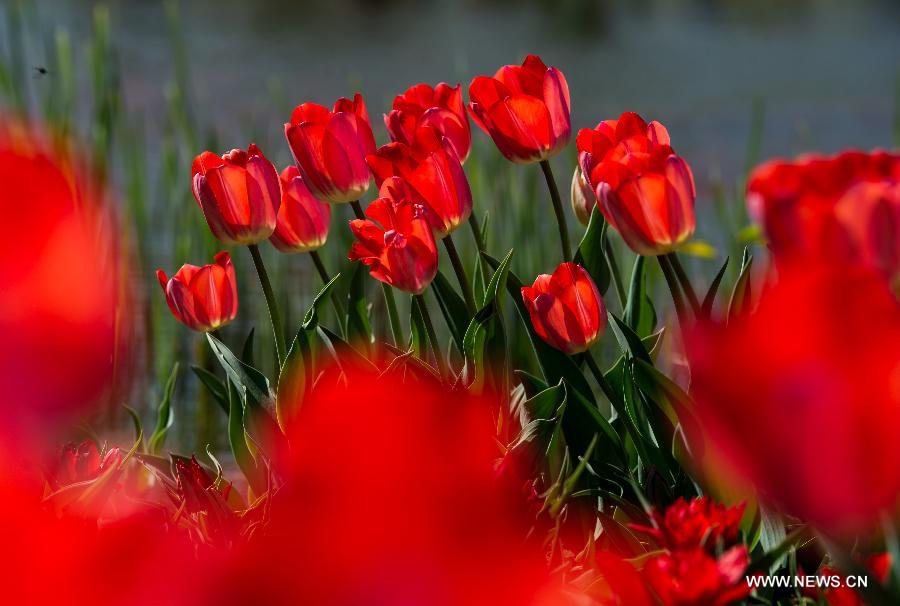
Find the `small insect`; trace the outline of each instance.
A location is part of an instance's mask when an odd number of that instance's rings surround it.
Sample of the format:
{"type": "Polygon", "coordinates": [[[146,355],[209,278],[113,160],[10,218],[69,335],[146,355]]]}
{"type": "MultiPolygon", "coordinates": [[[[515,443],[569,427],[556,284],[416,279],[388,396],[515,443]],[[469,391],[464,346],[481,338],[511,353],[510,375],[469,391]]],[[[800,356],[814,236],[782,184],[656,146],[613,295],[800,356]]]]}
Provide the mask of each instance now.
{"type": "Polygon", "coordinates": [[[50,73],[48,69],[46,67],[42,66],[35,66],[34,69],[37,73],[36,72],[35,77],[42,77],[47,75],[50,73]]]}

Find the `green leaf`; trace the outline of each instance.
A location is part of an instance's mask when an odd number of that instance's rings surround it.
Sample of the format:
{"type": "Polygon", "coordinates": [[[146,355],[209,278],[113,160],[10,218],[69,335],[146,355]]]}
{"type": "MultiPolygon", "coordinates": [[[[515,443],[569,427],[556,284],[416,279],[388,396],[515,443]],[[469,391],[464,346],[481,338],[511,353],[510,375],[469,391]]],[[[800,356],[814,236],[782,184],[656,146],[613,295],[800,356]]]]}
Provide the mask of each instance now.
{"type": "Polygon", "coordinates": [[[575,255],[575,262],[586,269],[594,281],[601,295],[605,295],[611,282],[611,274],[609,264],[605,253],[604,240],[606,236],[608,225],[596,204],[591,213],[587,229],[575,255]]]}
{"type": "Polygon", "coordinates": [[[162,448],[167,434],[174,422],[174,414],[171,406],[171,402],[177,378],[179,368],[179,364],[176,362],[165,385],[163,392],[163,397],[158,408],[157,421],[155,429],[149,441],[149,452],[153,454],[158,454],[162,448]]]}
{"type": "Polygon", "coordinates": [[[242,349],[241,360],[246,364],[250,366],[254,366],[254,344],[255,328],[251,328],[244,342],[242,349]]]}
{"type": "Polygon", "coordinates": [[[422,359],[427,359],[428,343],[427,331],[425,325],[419,306],[413,303],[410,307],[410,347],[415,357],[422,359]]]}
{"type": "Polygon", "coordinates": [[[511,249],[495,271],[486,289],[483,306],[475,315],[469,325],[463,340],[465,363],[463,371],[463,378],[468,388],[475,393],[480,393],[487,388],[494,388],[499,393],[507,393],[505,383],[507,359],[506,341],[501,308],[502,300],[501,296],[507,280],[513,251],[511,249]]]}
{"type": "Polygon", "coordinates": [[[318,326],[318,334],[331,352],[335,362],[346,372],[355,368],[370,372],[377,371],[377,367],[338,335],[324,326],[318,326]]]}
{"type": "Polygon", "coordinates": [[[703,301],[701,308],[701,312],[702,316],[708,318],[711,316],[717,293],[722,280],[729,263],[730,258],[727,256],[724,262],[711,284],[703,301]]]}
{"type": "Polygon", "coordinates": [[[337,284],[342,274],[337,272],[319,291],[315,297],[309,309],[304,317],[302,327],[308,330],[315,329],[318,325],[318,315],[320,312],[320,308],[324,303],[332,290],[337,284]]]}
{"type": "MultiPolygon", "coordinates": [[[[459,352],[463,352],[463,339],[470,320],[464,301],[451,285],[445,276],[439,270],[431,284],[438,301],[439,307],[459,352]]],[[[482,287],[478,292],[482,293],[478,298],[483,299],[484,286],[482,281],[482,287]]],[[[480,279],[480,271],[476,268],[475,275],[476,279],[480,279]]],[[[417,309],[414,304],[412,309],[417,309]]]]}
{"type": "Polygon", "coordinates": [[[354,268],[348,296],[347,319],[347,340],[351,343],[360,344],[367,353],[369,348],[374,341],[369,312],[370,306],[366,298],[366,286],[368,274],[366,265],[358,262],[354,268]]]}
{"type": "Polygon", "coordinates": [[[626,304],[624,312],[624,321],[639,337],[645,337],[652,333],[656,323],[656,314],[651,301],[646,291],[645,264],[645,257],[638,255],[634,265],[626,304]]]}
{"type": "Polygon", "coordinates": [[[228,429],[228,438],[232,454],[239,468],[247,480],[255,494],[262,494],[266,489],[265,482],[255,459],[249,449],[244,427],[244,410],[239,392],[234,384],[229,383],[228,390],[229,406],[228,429]]]}
{"type": "Polygon", "coordinates": [[[138,446],[138,451],[143,450],[143,426],[139,414],[132,408],[126,405],[124,407],[128,413],[131,419],[135,433],[136,439],[141,442],[138,446]]]}
{"type": "Polygon", "coordinates": [[[630,326],[611,313],[608,313],[610,327],[613,331],[620,346],[624,351],[634,358],[641,359],[652,364],[651,358],[642,340],[634,331],[630,326]]]}
{"type": "Polygon", "coordinates": [[[228,404],[227,387],[224,381],[206,369],[196,366],[192,366],[191,369],[197,377],[213,396],[216,401],[227,415],[228,413],[228,404]]]}
{"type": "Polygon", "coordinates": [[[742,261],[741,271],[733,289],[729,306],[728,319],[730,320],[742,314],[750,311],[752,296],[751,274],[753,258],[750,252],[750,248],[748,245],[744,250],[742,261]]]}
{"type": "Polygon", "coordinates": [[[237,387],[239,392],[246,397],[248,405],[257,406],[273,398],[268,380],[263,373],[239,360],[224,344],[207,332],[207,338],[213,351],[226,373],[231,382],[237,387]]]}
{"type": "Polygon", "coordinates": [[[307,377],[311,377],[312,373],[311,360],[308,359],[310,350],[308,342],[309,337],[306,330],[301,329],[292,342],[284,363],[281,369],[275,404],[276,418],[280,427],[284,432],[292,424],[307,393],[308,385],[307,377]]]}

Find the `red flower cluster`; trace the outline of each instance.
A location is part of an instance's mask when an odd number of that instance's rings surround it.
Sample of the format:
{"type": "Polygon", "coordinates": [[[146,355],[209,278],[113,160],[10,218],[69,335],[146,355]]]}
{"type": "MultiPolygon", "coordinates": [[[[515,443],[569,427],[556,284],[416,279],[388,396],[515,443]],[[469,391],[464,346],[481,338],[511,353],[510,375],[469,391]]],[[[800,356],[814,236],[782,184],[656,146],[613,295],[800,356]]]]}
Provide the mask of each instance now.
{"type": "Polygon", "coordinates": [[[584,219],[589,217],[593,198],[586,192],[591,191],[606,219],[621,235],[632,250],[643,255],[658,255],[671,252],[691,237],[695,228],[694,206],[695,188],[692,173],[687,163],[673,152],[667,130],[658,122],[647,123],[635,113],[625,112],[616,120],[604,120],[594,129],[581,129],[577,138],[581,175],[575,177],[578,187],[573,189],[583,202],[576,201],[576,214],[584,219]],[[582,189],[581,178],[587,186],[582,189]]]}
{"type": "Polygon", "coordinates": [[[775,160],[762,165],[752,173],[748,186],[747,202],[752,216],[762,223],[771,248],[777,259],[786,263],[853,263],[876,268],[895,282],[900,276],[900,155],[881,151],[870,153],[850,151],[832,157],[806,156],[794,162],[775,160]]]}
{"type": "Polygon", "coordinates": [[[729,507],[719,504],[704,496],[690,501],[680,498],[661,515],[656,509],[652,513],[654,526],[650,527],[632,525],[633,529],[645,534],[661,547],[673,551],[693,548],[699,546],[713,550],[719,545],[733,545],[738,539],[739,525],[744,513],[745,506],[729,507]]]}

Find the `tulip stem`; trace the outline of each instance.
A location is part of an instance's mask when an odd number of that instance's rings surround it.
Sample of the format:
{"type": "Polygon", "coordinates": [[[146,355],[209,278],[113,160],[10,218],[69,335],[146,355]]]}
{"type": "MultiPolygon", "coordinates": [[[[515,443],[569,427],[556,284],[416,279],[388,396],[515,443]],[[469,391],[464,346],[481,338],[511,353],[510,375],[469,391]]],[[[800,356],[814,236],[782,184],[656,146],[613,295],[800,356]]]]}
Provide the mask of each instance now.
{"type": "Polygon", "coordinates": [[[685,307],[678,281],[674,271],[666,255],[659,255],[657,259],[661,268],[672,296],[675,309],[679,322],[683,330],[687,325],[687,311],[685,307]]]}
{"type": "Polygon", "coordinates": [[[485,285],[490,282],[490,277],[489,270],[485,261],[480,255],[486,254],[486,245],[483,232],[479,221],[474,210],[469,217],[468,222],[474,237],[479,254],[478,262],[485,285]]]}
{"type": "Polygon", "coordinates": [[[466,274],[464,266],[452,239],[452,234],[448,233],[443,242],[460,285],[470,317],[474,317],[476,310],[476,305],[474,296],[471,285],[466,274]]]}
{"type": "MultiPolygon", "coordinates": [[[[311,250],[309,254],[324,284],[328,284],[331,278],[326,269],[319,254],[316,250],[311,250]]],[[[332,292],[330,298],[332,305],[337,316],[338,324],[344,324],[345,313],[339,297],[336,292],[332,292]]]]}
{"type": "Polygon", "coordinates": [[[365,215],[361,206],[358,200],[354,200],[349,203],[354,212],[357,219],[364,220],[366,219],[365,215]]]}
{"type": "Polygon", "coordinates": [[[257,244],[252,244],[248,245],[261,284],[268,309],[274,334],[276,352],[279,368],[275,375],[280,374],[280,369],[284,362],[286,351],[285,339],[279,310],[265,266],[257,244]]]}
{"type": "Polygon", "coordinates": [[[402,329],[393,290],[391,286],[382,282],[382,287],[385,301],[388,312],[390,327],[393,340],[396,347],[400,348],[404,348],[402,329]]]}
{"type": "Polygon", "coordinates": [[[416,293],[413,297],[420,311],[431,346],[442,382],[445,382],[447,378],[447,368],[441,352],[435,329],[423,295],[416,293]]]}
{"type": "Polygon", "coordinates": [[[540,164],[547,182],[558,226],[563,256],[565,261],[572,261],[572,257],[571,246],[569,238],[565,215],[559,191],[548,160],[542,160],[540,164]]]}
{"type": "Polygon", "coordinates": [[[665,255],[674,270],[679,283],[685,294],[695,314],[699,315],[701,311],[701,306],[698,298],[684,269],[676,253],[672,252],[665,255]]]}
{"type": "Polygon", "coordinates": [[[617,295],[623,310],[625,309],[627,302],[627,297],[626,292],[612,243],[607,236],[604,238],[603,245],[610,268],[613,282],[615,286],[617,295]]]}

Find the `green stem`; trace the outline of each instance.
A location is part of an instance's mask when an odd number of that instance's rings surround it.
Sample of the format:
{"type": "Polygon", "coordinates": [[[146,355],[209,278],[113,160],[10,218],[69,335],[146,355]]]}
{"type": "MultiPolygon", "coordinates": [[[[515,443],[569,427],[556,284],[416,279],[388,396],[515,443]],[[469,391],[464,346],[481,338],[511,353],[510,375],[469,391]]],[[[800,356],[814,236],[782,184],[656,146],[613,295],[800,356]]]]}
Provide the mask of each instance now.
{"type": "Polygon", "coordinates": [[[466,274],[464,266],[452,239],[452,234],[448,233],[443,242],[460,285],[470,317],[474,317],[476,310],[476,305],[474,296],[471,285],[466,274]]]}
{"type": "Polygon", "coordinates": [[[359,200],[356,200],[349,203],[354,212],[357,219],[363,220],[367,219],[360,204],[359,200]]]}
{"type": "Polygon", "coordinates": [[[435,329],[423,295],[418,294],[413,297],[419,308],[433,353],[436,359],[439,373],[442,381],[446,381],[447,377],[447,368],[441,352],[435,329]]]}
{"type": "Polygon", "coordinates": [[[612,243],[606,236],[603,243],[616,291],[622,309],[624,310],[627,304],[627,297],[626,292],[612,243]]]}
{"type": "Polygon", "coordinates": [[[551,199],[556,217],[563,256],[565,261],[572,261],[572,255],[566,220],[560,195],[550,164],[547,160],[543,160],[539,163],[542,169],[550,192],[551,199]]]}
{"type": "MultiPolygon", "coordinates": [[[[468,221],[470,227],[480,255],[487,252],[484,237],[480,223],[477,218],[475,211],[473,210],[468,221]]],[[[489,283],[490,279],[489,269],[484,259],[479,256],[478,262],[485,285],[489,283]]]]}
{"type": "Polygon", "coordinates": [[[693,311],[698,316],[701,311],[701,305],[695,291],[692,286],[690,281],[676,253],[672,252],[665,255],[675,272],[677,278],[682,289],[687,297],[693,311]]]}
{"type": "Polygon", "coordinates": [[[390,327],[393,340],[396,347],[401,348],[405,347],[401,323],[392,287],[386,283],[382,283],[382,287],[386,305],[388,311],[390,327]]]}
{"type": "Polygon", "coordinates": [[[268,309],[274,334],[276,351],[279,366],[278,373],[283,364],[286,353],[286,347],[284,333],[279,310],[271,284],[257,244],[253,244],[248,245],[261,284],[268,309]]]}
{"type": "Polygon", "coordinates": [[[674,306],[678,317],[679,323],[683,329],[687,327],[687,312],[683,301],[682,296],[676,275],[666,256],[662,255],[657,257],[657,259],[662,270],[673,299],[674,306]]]}
{"type": "Polygon", "coordinates": [[[587,364],[604,394],[617,411],[620,409],[620,401],[621,399],[607,379],[602,371],[599,367],[590,350],[584,351],[584,358],[587,364]]]}
{"type": "MultiPolygon", "coordinates": [[[[316,250],[311,250],[309,254],[324,285],[327,284],[331,279],[320,256],[316,250]]],[[[345,313],[338,294],[335,292],[331,292],[330,298],[334,310],[337,315],[338,323],[342,324],[344,323],[345,313]]]]}

